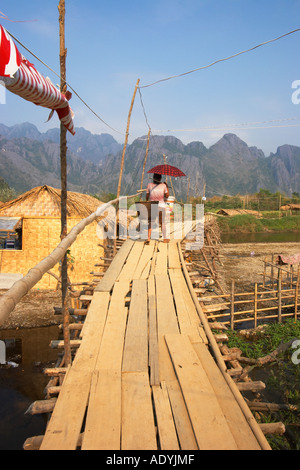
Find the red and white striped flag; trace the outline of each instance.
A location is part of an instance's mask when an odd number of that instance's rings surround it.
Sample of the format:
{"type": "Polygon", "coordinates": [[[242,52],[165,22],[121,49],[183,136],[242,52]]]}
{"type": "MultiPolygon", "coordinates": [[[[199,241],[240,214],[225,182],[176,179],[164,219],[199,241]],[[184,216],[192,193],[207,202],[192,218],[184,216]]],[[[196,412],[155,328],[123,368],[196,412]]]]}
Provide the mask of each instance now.
{"type": "Polygon", "coordinates": [[[0,77],[6,88],[13,93],[37,105],[51,109],[50,118],[55,110],[60,120],[67,129],[74,135],[75,131],[73,121],[74,116],[68,102],[72,95],[70,92],[63,94],[54,86],[49,78],[44,78],[26,58],[21,55],[13,41],[6,30],[0,24],[0,77]]]}

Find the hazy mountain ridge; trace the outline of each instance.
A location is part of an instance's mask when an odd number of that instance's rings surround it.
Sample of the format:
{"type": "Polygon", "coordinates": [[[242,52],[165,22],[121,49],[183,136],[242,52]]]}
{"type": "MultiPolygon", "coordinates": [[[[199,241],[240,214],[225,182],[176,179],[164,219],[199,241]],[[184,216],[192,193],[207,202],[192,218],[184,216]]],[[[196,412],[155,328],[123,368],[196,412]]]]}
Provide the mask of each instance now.
{"type": "MultiPolygon", "coordinates": [[[[225,134],[220,140],[207,149],[202,142],[192,142],[186,145],[174,136],[151,136],[149,150],[145,171],[143,187],[145,188],[149,179],[147,172],[153,166],[163,163],[163,153],[167,156],[167,162],[180,168],[188,177],[172,180],[177,197],[185,200],[187,196],[204,195],[204,182],[206,186],[206,196],[212,196],[216,194],[243,194],[256,192],[263,188],[274,192],[278,190],[290,195],[294,192],[300,192],[300,147],[284,144],[268,157],[258,147],[250,147],[235,134],[225,134]]],[[[33,124],[24,123],[10,127],[0,124],[0,176],[18,193],[23,192],[35,186],[46,184],[60,188],[60,168],[59,129],[51,129],[42,134],[33,124]]],[[[68,136],[68,189],[97,195],[106,192],[116,193],[118,183],[123,145],[118,143],[110,134],[95,135],[82,128],[76,128],[76,136],[68,136]]],[[[146,135],[127,146],[121,190],[121,194],[132,194],[140,188],[142,171],[146,150],[146,135]]]]}

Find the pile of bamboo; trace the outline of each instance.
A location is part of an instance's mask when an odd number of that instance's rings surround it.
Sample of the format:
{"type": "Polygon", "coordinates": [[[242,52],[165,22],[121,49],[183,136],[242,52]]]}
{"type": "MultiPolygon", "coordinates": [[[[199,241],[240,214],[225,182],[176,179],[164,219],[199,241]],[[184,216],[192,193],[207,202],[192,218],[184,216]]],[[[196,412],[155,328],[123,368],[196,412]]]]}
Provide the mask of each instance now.
{"type": "Polygon", "coordinates": [[[212,290],[214,285],[222,294],[224,291],[219,280],[219,268],[223,265],[219,255],[219,251],[221,247],[221,240],[219,227],[215,217],[209,219],[205,217],[203,245],[200,249],[187,249],[191,246],[189,234],[186,237],[182,242],[182,249],[185,254],[185,259],[194,288],[196,293],[204,293],[208,290],[212,290]]]}

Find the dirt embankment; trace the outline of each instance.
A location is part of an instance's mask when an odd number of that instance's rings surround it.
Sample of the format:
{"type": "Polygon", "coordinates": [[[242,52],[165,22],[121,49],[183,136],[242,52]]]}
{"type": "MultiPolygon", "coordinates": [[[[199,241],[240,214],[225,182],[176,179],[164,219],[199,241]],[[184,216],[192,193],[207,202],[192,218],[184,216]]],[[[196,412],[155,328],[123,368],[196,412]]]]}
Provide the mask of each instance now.
{"type": "Polygon", "coordinates": [[[258,282],[262,282],[262,277],[259,273],[263,273],[264,266],[263,261],[266,257],[271,261],[272,253],[276,256],[280,254],[291,255],[300,252],[300,243],[242,243],[240,244],[224,244],[222,249],[220,251],[221,258],[223,266],[220,270],[220,275],[222,278],[222,284],[227,290],[230,289],[231,281],[234,278],[236,287],[241,291],[245,290],[247,291],[251,284],[258,282]]]}
{"type": "MultiPolygon", "coordinates": [[[[24,296],[11,313],[8,319],[4,324],[0,326],[0,329],[30,328],[48,326],[61,323],[61,316],[54,315],[54,306],[61,306],[61,291],[31,290],[28,294],[24,296]]],[[[0,297],[7,291],[1,290],[0,289],[0,297]]]]}

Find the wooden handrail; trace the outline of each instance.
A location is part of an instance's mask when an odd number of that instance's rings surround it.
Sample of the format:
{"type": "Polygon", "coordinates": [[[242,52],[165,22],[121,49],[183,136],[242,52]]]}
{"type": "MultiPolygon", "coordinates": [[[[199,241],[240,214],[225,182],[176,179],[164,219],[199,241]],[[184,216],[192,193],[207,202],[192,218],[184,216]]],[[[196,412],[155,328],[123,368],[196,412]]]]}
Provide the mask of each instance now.
{"type": "Polygon", "coordinates": [[[113,205],[121,200],[135,197],[141,194],[139,191],[138,193],[130,196],[122,196],[99,206],[95,212],[91,214],[86,218],[81,220],[78,224],[74,226],[68,234],[53,251],[51,254],[46,257],[35,266],[29,270],[27,274],[21,279],[15,282],[13,286],[0,298],[0,326],[4,323],[17,304],[21,299],[24,296],[38,283],[44,274],[55,266],[63,257],[68,249],[75,241],[80,233],[84,230],[86,226],[90,224],[103,214],[109,206],[113,205]]]}

